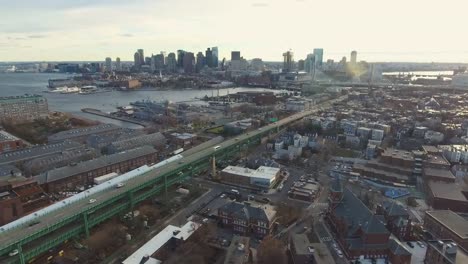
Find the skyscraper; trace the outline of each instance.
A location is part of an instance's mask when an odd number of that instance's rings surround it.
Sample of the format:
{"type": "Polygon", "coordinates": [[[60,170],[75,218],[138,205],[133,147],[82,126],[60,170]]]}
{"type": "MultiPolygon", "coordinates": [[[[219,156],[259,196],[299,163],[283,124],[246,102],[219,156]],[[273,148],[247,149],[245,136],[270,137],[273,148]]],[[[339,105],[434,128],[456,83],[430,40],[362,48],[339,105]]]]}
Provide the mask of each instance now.
{"type": "Polygon", "coordinates": [[[205,57],[202,52],[198,52],[196,58],[196,71],[199,72],[205,65],[205,57]]]}
{"type": "Polygon", "coordinates": [[[134,57],[134,66],[136,69],[140,69],[141,65],[142,65],[140,57],[140,54],[137,52],[135,52],[134,57]]]}
{"type": "Polygon", "coordinates": [[[121,62],[119,57],[116,58],[115,69],[117,71],[121,71],[122,69],[121,62]]]}
{"type": "Polygon", "coordinates": [[[303,60],[299,60],[298,63],[298,71],[304,71],[305,61],[303,60]]]}
{"type": "Polygon", "coordinates": [[[184,54],[183,63],[184,72],[190,74],[194,72],[194,66],[195,58],[193,53],[191,52],[187,52],[184,54]]]}
{"type": "Polygon", "coordinates": [[[351,53],[350,62],[353,66],[354,65],[357,63],[357,53],[356,51],[352,51],[351,53]]]}
{"type": "Polygon", "coordinates": [[[144,64],[145,63],[144,50],[142,49],[138,49],[137,51],[139,55],[140,66],[144,64]]]}
{"type": "Polygon", "coordinates": [[[105,59],[106,71],[111,72],[112,70],[112,59],[109,57],[108,57],[105,59]]]}
{"type": "Polygon", "coordinates": [[[240,51],[232,51],[231,54],[231,61],[236,60],[240,60],[240,51]]]}
{"type": "Polygon", "coordinates": [[[177,65],[176,54],[171,52],[172,53],[169,53],[166,59],[167,70],[170,72],[175,72],[177,67],[177,65]]]}
{"type": "Polygon", "coordinates": [[[218,47],[212,47],[213,62],[212,66],[214,67],[212,68],[217,68],[218,66],[219,61],[218,56],[218,47]]]}
{"type": "Polygon", "coordinates": [[[183,68],[183,62],[185,51],[183,50],[177,50],[177,67],[179,68],[183,68]]]}
{"type": "Polygon", "coordinates": [[[213,67],[213,53],[211,49],[209,48],[208,47],[205,53],[205,61],[207,66],[211,68],[213,67]]]}
{"type": "Polygon", "coordinates": [[[313,53],[315,57],[315,62],[317,67],[322,67],[323,61],[323,49],[321,48],[317,48],[313,50],[313,53]]]}
{"type": "Polygon", "coordinates": [[[288,51],[282,54],[284,59],[283,64],[283,72],[290,72],[293,70],[294,66],[293,52],[292,51],[288,51]]]}
{"type": "Polygon", "coordinates": [[[315,69],[316,63],[316,58],[314,54],[308,54],[304,62],[304,71],[308,73],[313,73],[315,69]]]}
{"type": "Polygon", "coordinates": [[[155,55],[155,70],[158,71],[162,71],[164,68],[165,63],[164,62],[164,54],[162,52],[159,54],[155,55]]]}

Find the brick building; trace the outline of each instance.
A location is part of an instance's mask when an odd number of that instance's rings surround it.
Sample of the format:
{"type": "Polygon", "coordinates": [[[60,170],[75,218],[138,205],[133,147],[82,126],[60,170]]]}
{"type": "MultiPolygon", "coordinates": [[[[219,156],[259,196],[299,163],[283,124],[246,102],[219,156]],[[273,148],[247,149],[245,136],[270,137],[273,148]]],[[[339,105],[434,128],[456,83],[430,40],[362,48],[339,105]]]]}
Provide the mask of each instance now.
{"type": "Polygon", "coordinates": [[[353,167],[353,171],[359,173],[362,177],[386,183],[414,184],[415,180],[412,176],[416,165],[414,155],[410,152],[393,149],[388,149],[383,152],[379,158],[369,161],[365,164],[357,164],[353,167]]]}
{"type": "Polygon", "coordinates": [[[273,225],[276,212],[270,207],[272,206],[265,205],[257,207],[247,203],[230,202],[226,204],[218,209],[218,216],[221,224],[225,227],[232,228],[235,233],[242,235],[253,234],[258,237],[263,237],[270,234],[273,225]]]}
{"type": "Polygon", "coordinates": [[[290,253],[291,259],[293,264],[331,264],[335,263],[334,259],[325,244],[319,243],[311,243],[308,238],[306,234],[294,234],[290,236],[288,245],[288,249],[290,253]]]}
{"type": "Polygon", "coordinates": [[[468,263],[468,256],[466,252],[458,247],[458,245],[451,240],[431,240],[427,242],[427,248],[425,258],[427,262],[425,263],[436,264],[463,264],[468,263]]]}
{"type": "Polygon", "coordinates": [[[23,180],[19,178],[11,181],[2,181],[0,184],[0,225],[4,225],[36,210],[48,205],[50,201],[48,196],[35,180],[31,179],[27,180],[21,177],[23,180]]]}
{"type": "Polygon", "coordinates": [[[429,180],[425,182],[426,194],[426,198],[427,202],[433,209],[442,210],[451,210],[457,212],[468,212],[468,186],[461,182],[457,183],[451,182],[435,181],[429,180]]]}
{"type": "Polygon", "coordinates": [[[18,149],[23,148],[24,145],[22,140],[12,135],[5,131],[1,130],[0,131],[0,153],[8,151],[10,151],[18,149]]]}
{"type": "Polygon", "coordinates": [[[82,162],[64,167],[58,168],[39,175],[35,177],[39,183],[50,193],[59,191],[74,190],[78,186],[92,185],[94,178],[108,174],[113,172],[122,173],[135,169],[146,164],[156,163],[157,157],[157,152],[152,146],[146,146],[119,153],[100,157],[92,160],[82,162]]]}
{"type": "Polygon", "coordinates": [[[357,259],[363,256],[368,259],[387,259],[392,263],[411,263],[411,255],[405,247],[397,240],[390,238],[390,233],[385,226],[385,218],[381,215],[375,215],[348,189],[343,189],[338,178],[333,183],[330,190],[329,205],[326,220],[330,227],[338,243],[343,250],[344,254],[350,259],[357,259]]]}
{"type": "Polygon", "coordinates": [[[457,243],[459,247],[463,248],[464,250],[468,250],[468,220],[460,215],[457,214],[449,210],[438,210],[436,211],[426,211],[424,222],[424,228],[433,235],[432,236],[438,239],[450,239],[457,243]]]}
{"type": "Polygon", "coordinates": [[[400,240],[407,241],[412,239],[413,226],[410,218],[407,209],[393,201],[385,201],[377,207],[376,214],[384,216],[386,228],[394,235],[400,240]]]}

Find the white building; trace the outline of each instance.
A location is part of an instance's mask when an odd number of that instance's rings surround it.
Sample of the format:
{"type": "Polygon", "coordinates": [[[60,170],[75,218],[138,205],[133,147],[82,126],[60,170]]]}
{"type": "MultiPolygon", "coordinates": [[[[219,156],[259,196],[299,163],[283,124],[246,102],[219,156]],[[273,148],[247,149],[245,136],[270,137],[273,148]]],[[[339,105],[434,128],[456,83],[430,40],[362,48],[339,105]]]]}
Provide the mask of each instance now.
{"type": "Polygon", "coordinates": [[[169,225],[136,251],[130,256],[121,263],[126,264],[136,264],[140,263],[151,264],[159,264],[163,262],[151,256],[172,239],[180,240],[184,241],[188,239],[200,226],[200,224],[190,221],[181,227],[169,225]],[[146,258],[146,263],[141,261],[146,258]]]}
{"type": "Polygon", "coordinates": [[[384,131],[379,129],[372,129],[372,140],[375,140],[382,141],[382,140],[384,136],[384,131]]]}
{"type": "Polygon", "coordinates": [[[311,108],[314,104],[312,100],[300,99],[288,99],[286,102],[286,110],[288,111],[292,111],[297,112],[310,110],[311,108]]]}
{"type": "Polygon", "coordinates": [[[254,170],[247,168],[235,166],[229,166],[221,171],[223,181],[227,181],[236,184],[242,185],[246,185],[247,181],[251,185],[267,188],[271,187],[276,181],[279,175],[280,169],[273,167],[261,166],[256,170],[254,170]]]}
{"type": "Polygon", "coordinates": [[[468,88],[468,73],[461,73],[454,76],[453,75],[452,82],[452,86],[459,87],[463,87],[468,88]]]}
{"type": "Polygon", "coordinates": [[[468,145],[440,145],[439,148],[442,149],[444,155],[447,160],[453,163],[457,162],[461,162],[465,164],[468,164],[468,145]]]}
{"type": "Polygon", "coordinates": [[[444,139],[444,134],[440,132],[430,130],[426,132],[424,138],[425,140],[431,143],[441,143],[444,139]]]}

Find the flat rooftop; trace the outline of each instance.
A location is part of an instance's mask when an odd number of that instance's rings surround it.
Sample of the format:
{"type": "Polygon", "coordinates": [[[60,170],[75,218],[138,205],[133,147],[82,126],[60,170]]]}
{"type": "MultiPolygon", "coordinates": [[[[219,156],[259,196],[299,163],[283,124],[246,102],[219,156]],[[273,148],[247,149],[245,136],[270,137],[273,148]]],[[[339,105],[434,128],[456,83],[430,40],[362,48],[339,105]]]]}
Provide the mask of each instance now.
{"type": "Polygon", "coordinates": [[[455,177],[452,172],[448,169],[441,169],[427,168],[423,168],[424,174],[428,176],[430,176],[452,180],[454,181],[455,179],[455,177]]]}
{"type": "Polygon", "coordinates": [[[397,158],[407,160],[414,160],[414,158],[411,152],[402,150],[392,149],[394,148],[388,148],[390,149],[386,149],[381,155],[382,156],[390,156],[394,158],[397,158]]]}
{"type": "Polygon", "coordinates": [[[426,214],[454,233],[463,239],[468,239],[468,221],[461,216],[450,210],[436,210],[434,211],[426,211],[426,214]]]}
{"type": "MultiPolygon", "coordinates": [[[[139,264],[143,257],[148,256],[152,256],[156,251],[162,247],[172,238],[181,239],[185,241],[200,227],[200,224],[190,221],[181,227],[169,225],[160,232],[121,263],[126,264],[139,264]]],[[[162,262],[152,257],[150,257],[148,261],[144,264],[157,264],[162,262]]]]}
{"type": "Polygon", "coordinates": [[[430,154],[433,154],[441,152],[441,150],[435,146],[427,145],[423,145],[422,148],[424,151],[430,154]]]}
{"type": "Polygon", "coordinates": [[[433,164],[440,165],[450,166],[450,164],[447,160],[446,158],[441,155],[428,155],[425,161],[427,163],[433,164]]]}
{"type": "Polygon", "coordinates": [[[457,183],[449,183],[438,181],[429,180],[428,183],[429,188],[432,193],[433,196],[437,198],[438,198],[461,201],[468,201],[468,200],[463,193],[468,191],[468,189],[466,185],[457,183]]]}
{"type": "Polygon", "coordinates": [[[279,168],[271,167],[261,166],[256,170],[254,170],[242,167],[234,166],[229,166],[222,170],[222,172],[238,175],[247,177],[252,178],[259,178],[271,180],[276,177],[277,173],[279,173],[280,169],[279,168]]]}

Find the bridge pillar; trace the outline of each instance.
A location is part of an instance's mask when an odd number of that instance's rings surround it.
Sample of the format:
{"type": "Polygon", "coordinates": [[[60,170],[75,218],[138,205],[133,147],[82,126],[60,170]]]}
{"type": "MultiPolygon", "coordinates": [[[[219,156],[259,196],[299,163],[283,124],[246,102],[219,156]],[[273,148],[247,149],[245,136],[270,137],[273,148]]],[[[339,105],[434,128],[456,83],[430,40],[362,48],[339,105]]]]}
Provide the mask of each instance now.
{"type": "Polygon", "coordinates": [[[165,196],[166,201],[167,199],[167,191],[168,187],[167,174],[164,176],[164,184],[165,196]]]}
{"type": "Polygon", "coordinates": [[[86,238],[89,238],[90,234],[89,231],[89,227],[88,216],[86,212],[83,213],[84,226],[86,238]]]}
{"type": "Polygon", "coordinates": [[[129,208],[131,212],[133,218],[134,204],[135,204],[134,201],[133,192],[129,191],[128,194],[129,204],[129,208]]]}
{"type": "Polygon", "coordinates": [[[20,264],[25,264],[26,262],[25,256],[24,255],[22,251],[22,247],[20,243],[18,243],[17,246],[18,253],[20,262],[20,264]]]}

